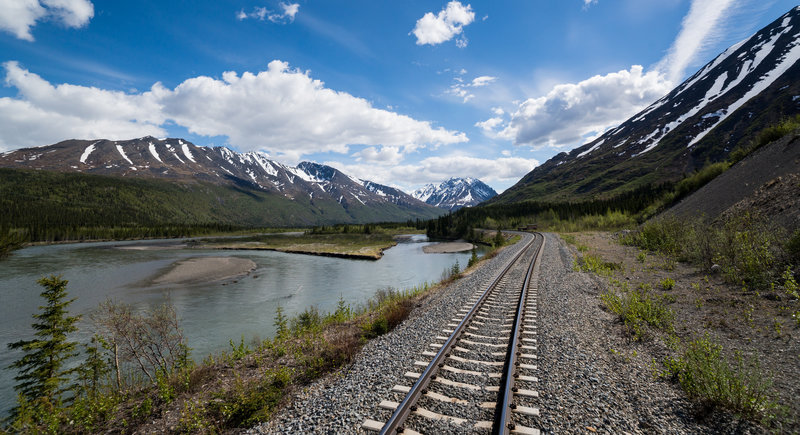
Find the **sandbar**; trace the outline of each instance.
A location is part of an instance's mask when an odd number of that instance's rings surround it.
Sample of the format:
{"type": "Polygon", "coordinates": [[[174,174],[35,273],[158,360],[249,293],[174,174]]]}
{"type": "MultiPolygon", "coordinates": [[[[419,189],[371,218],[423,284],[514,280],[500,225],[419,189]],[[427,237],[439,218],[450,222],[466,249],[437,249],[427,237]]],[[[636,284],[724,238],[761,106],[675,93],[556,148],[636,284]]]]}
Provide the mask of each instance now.
{"type": "Polygon", "coordinates": [[[234,257],[196,257],[175,262],[167,272],[159,276],[152,281],[156,284],[187,284],[218,281],[246,275],[256,269],[256,263],[249,259],[234,257]]]}
{"type": "Polygon", "coordinates": [[[423,247],[423,253],[450,253],[463,252],[472,250],[474,246],[470,243],[462,242],[448,242],[444,243],[440,243],[429,245],[423,247]]]}

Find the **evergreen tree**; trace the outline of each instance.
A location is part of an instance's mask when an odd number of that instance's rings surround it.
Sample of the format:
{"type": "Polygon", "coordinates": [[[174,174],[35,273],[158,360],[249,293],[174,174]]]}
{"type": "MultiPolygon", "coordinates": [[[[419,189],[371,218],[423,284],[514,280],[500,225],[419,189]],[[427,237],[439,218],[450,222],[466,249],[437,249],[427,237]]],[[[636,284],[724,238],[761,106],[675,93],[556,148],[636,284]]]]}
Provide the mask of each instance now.
{"type": "Polygon", "coordinates": [[[505,242],[505,240],[502,234],[501,230],[498,229],[494,238],[493,244],[496,247],[502,246],[505,242]]]}
{"type": "Polygon", "coordinates": [[[76,299],[64,300],[67,296],[66,287],[68,282],[59,276],[52,276],[36,281],[46,289],[40,294],[46,301],[46,305],[38,307],[42,312],[32,315],[36,320],[32,325],[35,337],[31,340],[22,340],[8,344],[9,349],[21,349],[25,354],[8,367],[18,369],[19,373],[14,379],[20,383],[14,386],[22,403],[44,403],[54,406],[60,402],[62,393],[66,390],[65,383],[72,370],[64,369],[65,361],[77,355],[75,342],[67,341],[67,335],[77,330],[76,323],[81,316],[69,316],[67,306],[76,299]]]}

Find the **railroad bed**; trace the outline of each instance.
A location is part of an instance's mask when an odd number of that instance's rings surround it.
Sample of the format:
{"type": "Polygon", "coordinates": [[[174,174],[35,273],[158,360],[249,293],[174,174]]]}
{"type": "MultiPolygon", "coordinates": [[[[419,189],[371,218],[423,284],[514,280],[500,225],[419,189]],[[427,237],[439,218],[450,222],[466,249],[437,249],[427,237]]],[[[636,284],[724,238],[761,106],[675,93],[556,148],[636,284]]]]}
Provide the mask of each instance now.
{"type": "Polygon", "coordinates": [[[536,233],[487,287],[476,289],[445,328],[430,339],[429,347],[409,363],[410,370],[405,373],[406,383],[396,385],[386,393],[387,399],[380,402],[379,407],[387,411],[375,411],[376,419],[364,419],[363,429],[389,434],[400,433],[440,433],[465,430],[478,432],[539,434],[530,417],[539,415],[537,405],[537,309],[538,271],[545,238],[536,233]]]}

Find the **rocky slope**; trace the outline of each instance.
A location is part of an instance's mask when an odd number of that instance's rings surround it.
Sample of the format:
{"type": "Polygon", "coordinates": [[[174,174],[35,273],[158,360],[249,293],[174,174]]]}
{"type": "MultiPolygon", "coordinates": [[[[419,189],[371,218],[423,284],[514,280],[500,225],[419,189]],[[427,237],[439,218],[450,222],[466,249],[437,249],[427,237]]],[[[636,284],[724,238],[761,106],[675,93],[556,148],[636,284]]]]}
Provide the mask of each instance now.
{"type": "Polygon", "coordinates": [[[441,208],[453,211],[463,207],[473,206],[490,199],[498,195],[496,191],[478,179],[470,178],[457,178],[453,177],[437,185],[429,184],[413,192],[411,196],[428,204],[441,208]]]}
{"type": "Polygon", "coordinates": [[[638,114],[595,140],[567,153],[561,153],[535,169],[516,184],[491,202],[507,203],[534,199],[563,200],[600,195],[611,195],[643,185],[677,180],[710,162],[723,160],[729,152],[749,142],[763,127],[800,112],[800,29],[800,5],[749,38],[729,48],[669,93],[638,114]]]}
{"type": "Polygon", "coordinates": [[[665,215],[700,217],[712,219],[750,215],[763,217],[792,231],[800,227],[800,147],[800,131],[796,131],[778,140],[765,146],[732,167],[667,211],[665,215]]]}

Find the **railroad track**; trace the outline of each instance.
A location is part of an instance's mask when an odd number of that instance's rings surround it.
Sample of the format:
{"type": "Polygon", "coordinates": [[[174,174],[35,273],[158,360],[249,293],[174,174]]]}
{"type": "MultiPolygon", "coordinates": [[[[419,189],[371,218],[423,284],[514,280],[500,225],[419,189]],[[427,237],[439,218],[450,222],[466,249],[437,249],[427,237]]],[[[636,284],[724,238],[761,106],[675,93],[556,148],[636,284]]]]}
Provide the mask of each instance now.
{"type": "Polygon", "coordinates": [[[379,407],[393,412],[388,421],[365,420],[361,428],[386,434],[442,433],[471,431],[498,434],[512,433],[539,434],[532,417],[539,416],[539,410],[535,407],[538,396],[536,371],[537,327],[537,298],[539,259],[544,246],[544,237],[536,232],[523,249],[516,255],[487,288],[477,290],[459,311],[459,317],[453,319],[414,364],[416,370],[404,373],[412,385],[396,385],[392,390],[396,396],[404,395],[400,403],[384,399],[379,407]]]}

